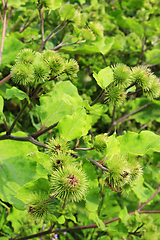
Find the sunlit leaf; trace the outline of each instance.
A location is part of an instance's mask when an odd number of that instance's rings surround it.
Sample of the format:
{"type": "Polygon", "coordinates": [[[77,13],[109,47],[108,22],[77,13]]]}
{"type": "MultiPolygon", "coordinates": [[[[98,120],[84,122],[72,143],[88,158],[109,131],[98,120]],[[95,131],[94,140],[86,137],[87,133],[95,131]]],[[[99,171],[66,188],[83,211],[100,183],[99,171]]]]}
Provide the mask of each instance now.
{"type": "Polygon", "coordinates": [[[82,136],[86,135],[89,130],[91,127],[91,117],[85,113],[87,112],[82,108],[77,108],[73,114],[72,116],[68,115],[60,120],[58,127],[61,137],[62,137],[68,141],[72,140],[76,138],[80,138],[82,136]]]}
{"type": "Polygon", "coordinates": [[[1,95],[0,98],[0,118],[3,113],[4,101],[1,95]]]}
{"type": "Polygon", "coordinates": [[[10,88],[12,89],[7,89],[6,91],[6,95],[5,96],[7,100],[12,98],[14,96],[18,98],[20,100],[22,100],[26,98],[30,104],[29,96],[24,92],[15,87],[10,88]]]}
{"type": "Polygon", "coordinates": [[[144,155],[147,151],[151,149],[154,151],[160,152],[160,136],[150,131],[142,131],[142,132],[138,134],[133,132],[127,132],[125,135],[117,137],[117,139],[120,143],[120,154],[123,155],[127,154],[128,152],[133,153],[137,155],[144,155]]]}
{"type": "Polygon", "coordinates": [[[45,96],[40,97],[40,106],[37,105],[36,108],[43,125],[50,126],[50,125],[55,123],[60,120],[67,115],[72,114],[76,108],[79,104],[79,103],[83,101],[81,97],[79,95],[76,87],[69,81],[64,81],[66,82],[61,82],[58,84],[56,86],[48,95],[43,95],[45,96]]]}
{"type": "MultiPolygon", "coordinates": [[[[4,141],[0,141],[0,183],[1,181],[0,188],[0,197],[3,201],[11,203],[15,202],[14,201],[14,197],[17,193],[18,190],[25,184],[31,181],[35,180],[41,176],[37,173],[36,169],[37,165],[37,162],[30,158],[28,155],[31,151],[37,151],[37,147],[31,143],[27,142],[22,142],[10,140],[6,140],[4,141]]],[[[27,136],[23,133],[19,132],[20,133],[14,133],[15,136],[25,137],[27,136]]]]}
{"type": "Polygon", "coordinates": [[[94,71],[93,76],[96,80],[98,85],[103,89],[104,89],[114,80],[113,76],[113,72],[111,68],[109,67],[105,67],[107,68],[101,69],[98,73],[97,75],[94,71]]]}

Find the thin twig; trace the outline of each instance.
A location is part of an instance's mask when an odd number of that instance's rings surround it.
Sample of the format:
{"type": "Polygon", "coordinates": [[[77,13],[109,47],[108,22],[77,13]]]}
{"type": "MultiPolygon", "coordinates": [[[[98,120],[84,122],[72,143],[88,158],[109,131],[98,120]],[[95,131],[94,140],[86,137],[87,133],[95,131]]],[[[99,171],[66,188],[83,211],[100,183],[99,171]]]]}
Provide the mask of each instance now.
{"type": "Polygon", "coordinates": [[[27,100],[25,98],[25,103],[20,111],[14,120],[12,124],[7,133],[7,135],[10,135],[15,125],[18,121],[24,111],[28,105],[29,105],[27,100]]]}
{"type": "Polygon", "coordinates": [[[5,78],[0,81],[0,86],[1,86],[5,83],[11,78],[11,74],[9,74],[9,75],[5,77],[5,78]]]}
{"type": "Polygon", "coordinates": [[[47,145],[43,143],[39,142],[36,140],[31,136],[25,137],[21,137],[10,135],[1,135],[0,138],[0,140],[10,140],[21,141],[30,142],[40,147],[47,148],[47,145]]]}
{"type": "Polygon", "coordinates": [[[10,17],[11,19],[13,7],[11,7],[10,10],[9,15],[6,22],[8,24],[10,17]]]}
{"type": "Polygon", "coordinates": [[[119,123],[124,121],[130,116],[140,111],[148,106],[152,104],[152,102],[150,102],[144,105],[132,112],[125,115],[119,119],[114,122],[113,125],[114,126],[115,126],[119,123]]]}
{"type": "Polygon", "coordinates": [[[1,12],[0,13],[0,18],[2,22],[3,25],[3,18],[1,12]]]}
{"type": "MultiPolygon", "coordinates": [[[[103,171],[107,171],[107,173],[109,169],[105,167],[98,162],[90,158],[86,158],[91,162],[93,162],[91,163],[97,166],[97,167],[102,169],[103,171]]],[[[72,156],[76,158],[80,157],[79,156],[73,153],[71,153],[72,156]]]]}
{"type": "Polygon", "coordinates": [[[5,118],[3,118],[3,120],[6,130],[7,133],[9,129],[5,118]]]}
{"type": "Polygon", "coordinates": [[[22,33],[26,28],[30,26],[30,24],[37,18],[35,17],[31,20],[30,21],[30,22],[21,29],[20,28],[19,33],[22,33]]]}
{"type": "Polygon", "coordinates": [[[145,129],[145,128],[151,123],[156,119],[151,119],[149,122],[141,126],[140,129],[141,130],[145,129]]]}
{"type": "Polygon", "coordinates": [[[160,63],[156,63],[152,64],[148,64],[144,66],[146,67],[149,68],[147,67],[152,67],[158,65],[160,65],[160,63]]]}
{"type": "MultiPolygon", "coordinates": [[[[25,99],[25,102],[22,108],[16,117],[14,121],[9,129],[7,133],[7,135],[10,135],[15,125],[18,121],[24,111],[29,104],[27,99],[25,99]]],[[[36,95],[39,90],[40,86],[41,87],[40,83],[35,89],[33,93],[33,95],[30,99],[31,102],[36,95]]]]}
{"type": "Polygon", "coordinates": [[[59,121],[55,123],[43,130],[41,130],[42,128],[37,132],[31,135],[34,139],[38,138],[38,137],[47,132],[51,129],[52,129],[58,125],[59,121]]]}
{"type": "Polygon", "coordinates": [[[99,102],[99,101],[105,92],[105,90],[103,88],[101,92],[96,99],[91,103],[90,102],[90,106],[92,106],[99,102]]]}
{"type": "Polygon", "coordinates": [[[4,1],[1,2],[3,2],[4,14],[3,23],[2,36],[1,40],[0,53],[0,65],[1,67],[2,56],[4,43],[4,39],[6,34],[6,28],[7,24],[6,19],[7,5],[7,1],[5,4],[4,1]]]}
{"type": "Polygon", "coordinates": [[[150,202],[160,191],[160,184],[159,184],[158,188],[154,194],[142,205],[139,207],[137,211],[139,212],[142,208],[148,204],[148,202],[150,202]]]}
{"type": "MultiPolygon", "coordinates": [[[[91,225],[78,226],[69,228],[57,229],[51,231],[50,229],[46,231],[39,233],[24,237],[18,238],[12,238],[9,240],[23,240],[30,239],[43,236],[51,233],[57,233],[68,232],[80,230],[86,229],[97,228],[99,227],[95,224],[89,224],[91,225]]],[[[146,213],[151,214],[160,213],[160,211],[140,211],[137,213],[141,214],[146,213]]],[[[105,225],[110,224],[108,223],[114,222],[120,220],[120,217],[115,217],[117,218],[114,218],[110,220],[104,222],[105,225]]],[[[135,212],[130,212],[129,215],[135,215],[136,212],[134,211],[135,212]]]]}
{"type": "MultiPolygon", "coordinates": [[[[41,52],[45,44],[51,37],[52,36],[53,38],[53,32],[55,36],[58,32],[59,33],[60,30],[58,30],[55,34],[54,32],[65,23],[67,22],[68,25],[69,21],[65,20],[63,21],[55,28],[54,28],[44,41],[43,40],[38,50],[38,52],[41,52]]],[[[63,30],[62,27],[61,30],[63,30]]]]}
{"type": "Polygon", "coordinates": [[[149,60],[141,64],[144,65],[145,65],[151,61],[158,57],[160,57],[160,54],[157,55],[153,57],[149,60]]]}
{"type": "Polygon", "coordinates": [[[57,45],[59,46],[57,49],[57,46],[50,50],[56,50],[61,47],[74,45],[79,43],[81,42],[77,41],[73,43],[68,43],[60,45],[62,46],[57,45]]]}
{"type": "Polygon", "coordinates": [[[3,8],[5,8],[5,2],[6,1],[2,0],[3,8]]]}
{"type": "MultiPolygon", "coordinates": [[[[54,37],[56,35],[61,31],[67,26],[69,22],[67,22],[63,27],[56,32],[52,34],[48,39],[47,37],[47,41],[54,37]]],[[[46,40],[45,41],[46,43],[46,40]]]]}
{"type": "Polygon", "coordinates": [[[41,30],[42,38],[42,42],[44,42],[44,21],[43,12],[43,8],[41,8],[40,10],[39,8],[39,13],[41,21],[41,30]]]}
{"type": "MultiPolygon", "coordinates": [[[[49,39],[52,39],[50,38],[54,35],[52,34],[56,34],[54,32],[64,24],[66,23],[67,24],[70,22],[66,20],[65,20],[63,21],[62,21],[59,25],[55,27],[47,37],[45,40],[46,43],[49,39]]],[[[64,27],[64,26],[63,25],[63,27],[64,27]]],[[[59,31],[59,30],[58,29],[58,31],[59,31]]]]}
{"type": "Polygon", "coordinates": [[[112,120],[111,124],[108,130],[109,134],[110,133],[114,126],[115,119],[115,115],[116,107],[115,104],[113,110],[112,120]]]}
{"type": "Polygon", "coordinates": [[[84,151],[93,150],[94,148],[95,147],[87,148],[80,148],[76,147],[78,148],[74,148],[74,150],[80,150],[84,151]]]}
{"type": "Polygon", "coordinates": [[[73,37],[70,37],[63,41],[52,49],[50,50],[55,50],[61,47],[68,45],[72,45],[77,43],[79,41],[74,42],[76,43],[72,43],[64,44],[64,43],[73,38],[75,38],[75,36],[71,36],[73,37]]]}
{"type": "Polygon", "coordinates": [[[105,64],[107,68],[108,65],[105,58],[104,54],[101,53],[102,56],[105,64]]]}

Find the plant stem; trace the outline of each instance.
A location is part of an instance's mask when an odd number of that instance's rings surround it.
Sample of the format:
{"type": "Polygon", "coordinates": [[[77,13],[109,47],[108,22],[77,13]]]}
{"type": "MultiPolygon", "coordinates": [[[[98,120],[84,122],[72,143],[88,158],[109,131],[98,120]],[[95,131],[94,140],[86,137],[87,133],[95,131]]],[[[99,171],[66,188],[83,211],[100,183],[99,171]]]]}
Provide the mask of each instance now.
{"type": "MultiPolygon", "coordinates": [[[[43,130],[42,129],[44,128],[42,128],[37,132],[31,135],[34,139],[38,138],[38,137],[47,132],[51,129],[52,129],[58,125],[59,121],[55,123],[43,130]]],[[[44,125],[43,127],[45,127],[44,125]]]]}
{"type": "MultiPolygon", "coordinates": [[[[90,158],[87,158],[91,163],[97,166],[97,167],[102,169],[103,171],[107,171],[107,173],[109,169],[103,166],[103,165],[96,161],[90,158]]],[[[73,153],[71,153],[72,156],[76,158],[80,157],[79,156],[73,153]]]]}
{"type": "Polygon", "coordinates": [[[5,118],[3,118],[3,120],[6,130],[7,133],[9,129],[5,118]]]}
{"type": "Polygon", "coordinates": [[[139,207],[137,211],[139,212],[142,208],[148,204],[148,202],[150,202],[160,191],[160,184],[159,184],[158,188],[154,194],[142,205],[139,207]]]}
{"type": "MultiPolygon", "coordinates": [[[[25,102],[22,108],[16,117],[14,121],[9,129],[7,133],[7,135],[10,135],[16,123],[19,119],[26,108],[29,104],[27,100],[25,100],[25,102]]],[[[35,97],[41,86],[39,83],[35,89],[33,93],[33,95],[30,100],[32,101],[34,97],[35,97]]]]}
{"type": "Polygon", "coordinates": [[[67,45],[73,45],[78,43],[78,41],[74,43],[62,44],[64,43],[71,39],[75,37],[76,36],[71,36],[73,37],[70,37],[67,39],[63,41],[52,49],[50,50],[57,50],[57,49],[67,45]]]}
{"type": "Polygon", "coordinates": [[[42,42],[44,42],[44,21],[43,12],[43,8],[41,8],[40,10],[39,8],[39,13],[41,21],[41,30],[42,38],[42,42]]]}
{"type": "MultiPolygon", "coordinates": [[[[80,230],[93,228],[97,228],[99,227],[95,224],[90,224],[92,225],[87,225],[74,227],[61,229],[52,230],[50,229],[46,231],[39,233],[24,237],[20,238],[10,238],[10,240],[22,240],[31,239],[36,237],[40,237],[51,233],[56,233],[67,232],[80,230]]],[[[160,213],[160,211],[139,211],[138,213],[140,214],[147,213],[149,214],[160,213]]],[[[104,222],[105,226],[106,225],[110,223],[113,222],[120,220],[120,217],[115,217],[117,218],[114,218],[110,220],[104,222]]],[[[134,212],[130,212],[129,215],[133,215],[135,214],[135,210],[134,212]]]]}
{"type": "Polygon", "coordinates": [[[7,135],[10,135],[15,125],[18,121],[20,117],[28,105],[28,101],[26,100],[25,99],[25,103],[20,111],[13,122],[7,133],[7,135]]]}
{"type": "Polygon", "coordinates": [[[11,140],[20,141],[30,142],[40,147],[47,148],[47,145],[43,143],[39,142],[36,140],[31,136],[26,137],[22,137],[10,135],[1,135],[0,138],[0,140],[9,140],[7,139],[11,140]]]}
{"type": "Polygon", "coordinates": [[[5,78],[0,81],[0,86],[1,86],[11,78],[11,74],[9,74],[9,75],[5,77],[5,78]]]}
{"type": "Polygon", "coordinates": [[[102,56],[105,64],[107,68],[107,65],[108,67],[104,54],[101,53],[102,56]]]}
{"type": "Polygon", "coordinates": [[[114,125],[115,118],[115,114],[116,106],[114,105],[113,111],[112,120],[111,124],[108,130],[109,134],[110,133],[114,125]]]}
{"type": "Polygon", "coordinates": [[[7,5],[7,1],[6,3],[3,1],[4,14],[3,21],[2,37],[1,39],[0,54],[0,65],[1,67],[2,56],[4,43],[4,39],[6,34],[6,29],[7,25],[6,18],[7,5]]]}
{"type": "Polygon", "coordinates": [[[105,90],[103,88],[101,92],[96,99],[89,105],[92,106],[99,102],[100,99],[105,92],[105,90]]]}
{"type": "Polygon", "coordinates": [[[43,40],[38,50],[38,52],[41,52],[46,42],[49,40],[61,31],[68,25],[69,21],[65,20],[59,24],[56,28],[54,28],[44,41],[43,40]],[[64,24],[65,23],[66,23],[63,27],[56,32],[55,31],[64,24]]]}
{"type": "Polygon", "coordinates": [[[142,64],[143,65],[145,65],[151,61],[158,57],[160,57],[160,54],[159,54],[155,56],[150,59],[142,64]]]}
{"type": "Polygon", "coordinates": [[[78,148],[72,148],[75,150],[80,150],[84,151],[93,150],[94,148],[95,147],[87,148],[80,148],[76,147],[78,148]]]}
{"type": "Polygon", "coordinates": [[[19,30],[19,33],[22,33],[26,28],[30,26],[30,25],[36,18],[35,16],[34,18],[30,20],[28,24],[26,24],[23,28],[19,30]]]}
{"type": "Polygon", "coordinates": [[[152,104],[152,102],[148,102],[148,103],[144,105],[132,112],[125,115],[119,119],[113,122],[113,124],[112,128],[117,125],[117,124],[126,120],[126,118],[127,118],[132,115],[140,111],[148,106],[152,104]]]}

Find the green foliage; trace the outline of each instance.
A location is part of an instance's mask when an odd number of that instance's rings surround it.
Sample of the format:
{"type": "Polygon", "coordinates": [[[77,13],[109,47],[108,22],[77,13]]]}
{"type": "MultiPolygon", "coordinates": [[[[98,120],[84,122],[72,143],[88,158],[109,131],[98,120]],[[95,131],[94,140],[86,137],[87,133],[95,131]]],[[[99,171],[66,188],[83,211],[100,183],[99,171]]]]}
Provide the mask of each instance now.
{"type": "Polygon", "coordinates": [[[160,190],[159,163],[160,146],[159,127],[159,107],[160,87],[159,50],[160,38],[159,9],[160,5],[158,0],[132,1],[123,0],[109,1],[96,0],[88,1],[45,0],[33,1],[8,0],[0,4],[1,15],[0,30],[1,42],[0,67],[0,195],[0,239],[26,239],[30,238],[57,239],[117,239],[159,239],[160,234],[159,213],[160,190]],[[146,215],[143,211],[144,206],[146,215]]]}

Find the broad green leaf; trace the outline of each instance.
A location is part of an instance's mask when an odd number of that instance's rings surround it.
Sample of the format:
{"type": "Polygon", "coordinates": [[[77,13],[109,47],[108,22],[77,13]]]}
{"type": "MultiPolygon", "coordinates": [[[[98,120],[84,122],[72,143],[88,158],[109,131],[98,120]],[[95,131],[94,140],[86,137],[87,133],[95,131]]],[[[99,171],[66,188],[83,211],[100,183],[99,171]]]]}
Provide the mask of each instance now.
{"type": "Polygon", "coordinates": [[[27,197],[33,193],[42,193],[47,197],[49,198],[48,193],[50,189],[50,184],[48,180],[44,178],[40,178],[36,180],[28,183],[26,184],[21,188],[19,190],[16,196],[16,197],[20,199],[21,201],[26,202],[26,200],[29,198],[27,197]]]}
{"type": "Polygon", "coordinates": [[[3,114],[4,101],[2,96],[0,96],[0,118],[3,114]]]}
{"type": "Polygon", "coordinates": [[[52,9],[53,11],[57,9],[58,8],[60,8],[62,4],[62,0],[53,0],[55,1],[51,1],[51,3],[49,7],[50,12],[52,9]]]}
{"type": "Polygon", "coordinates": [[[27,212],[23,212],[23,213],[22,215],[22,211],[19,210],[14,207],[12,207],[12,211],[7,217],[7,221],[10,221],[12,224],[13,229],[14,227],[14,232],[18,232],[20,229],[21,228],[24,226],[24,214],[27,215],[27,212]]]}
{"type": "Polygon", "coordinates": [[[82,136],[86,135],[89,130],[91,127],[91,118],[90,116],[86,114],[86,112],[84,108],[79,107],[79,108],[76,109],[72,116],[68,115],[60,120],[58,127],[61,137],[62,137],[68,141],[70,141],[74,139],[79,138],[82,136]]]}
{"type": "Polygon", "coordinates": [[[6,95],[5,96],[7,100],[12,98],[14,96],[18,98],[20,100],[22,100],[26,98],[30,104],[29,96],[24,92],[15,87],[10,88],[12,89],[7,89],[6,91],[6,95]]]}
{"type": "Polygon", "coordinates": [[[109,67],[105,67],[107,68],[101,69],[98,73],[97,75],[94,71],[93,76],[96,80],[98,85],[103,89],[104,89],[114,80],[113,76],[113,72],[111,68],[109,67]]]}
{"type": "Polygon", "coordinates": [[[73,45],[72,47],[68,46],[67,47],[63,47],[62,51],[65,52],[77,54],[90,54],[99,53],[100,51],[97,46],[96,46],[94,42],[87,42],[87,45],[86,43],[82,43],[78,45],[73,45]]]}
{"type": "Polygon", "coordinates": [[[40,106],[36,106],[37,111],[41,119],[43,125],[49,126],[55,123],[60,120],[67,115],[73,113],[75,109],[79,104],[79,103],[83,101],[81,97],[79,95],[76,87],[69,81],[64,81],[66,82],[61,82],[57,84],[55,88],[47,95],[40,97],[40,106]]]}
{"type": "Polygon", "coordinates": [[[112,50],[123,50],[123,48],[120,42],[116,39],[115,38],[113,45],[112,46],[112,50]]]}
{"type": "Polygon", "coordinates": [[[42,126],[41,122],[38,122],[38,124],[35,120],[34,117],[36,114],[37,119],[36,120],[38,119],[40,121],[40,119],[38,113],[37,114],[36,109],[33,109],[32,112],[29,113],[29,114],[31,121],[32,125],[36,128],[34,129],[37,129],[37,132],[42,126]],[[35,113],[34,112],[35,110],[35,113]]]}
{"type": "Polygon", "coordinates": [[[93,32],[89,29],[83,29],[82,28],[81,33],[82,38],[88,41],[92,41],[95,40],[95,36],[93,32]]]}
{"type": "Polygon", "coordinates": [[[86,1],[87,0],[79,0],[80,4],[83,5],[86,1]]]}
{"type": "Polygon", "coordinates": [[[94,220],[92,221],[96,221],[94,222],[98,225],[97,226],[103,230],[105,230],[106,226],[105,228],[105,225],[102,220],[101,220],[96,212],[90,212],[89,217],[89,219],[94,220]]]}
{"type": "Polygon", "coordinates": [[[87,175],[88,179],[88,186],[89,190],[86,196],[86,209],[90,212],[96,212],[98,208],[99,200],[99,189],[98,185],[97,174],[95,170],[95,168],[87,159],[83,158],[83,171],[85,171],[87,175]]]}
{"type": "Polygon", "coordinates": [[[97,0],[91,0],[91,5],[95,5],[99,3],[98,2],[97,0]]]}
{"type": "Polygon", "coordinates": [[[87,175],[88,179],[89,187],[88,185],[89,189],[91,189],[97,187],[98,187],[97,172],[96,174],[95,168],[90,161],[85,158],[80,158],[78,159],[80,160],[82,159],[83,161],[83,171],[85,171],[87,175]]]}
{"type": "Polygon", "coordinates": [[[75,223],[77,223],[76,217],[75,216],[71,214],[67,214],[66,216],[65,214],[65,218],[71,220],[75,223]]]}
{"type": "Polygon", "coordinates": [[[98,208],[99,202],[99,187],[95,187],[95,188],[90,189],[86,196],[86,209],[90,212],[96,212],[98,208]]]}
{"type": "Polygon", "coordinates": [[[17,0],[8,0],[7,3],[8,8],[9,6],[12,7],[18,8],[20,5],[24,4],[23,1],[17,0]]]}
{"type": "Polygon", "coordinates": [[[107,149],[106,153],[108,158],[111,157],[112,157],[113,154],[118,154],[120,151],[119,145],[120,145],[115,136],[115,134],[111,135],[109,138],[108,136],[107,149]]]}
{"type": "Polygon", "coordinates": [[[14,61],[17,54],[24,46],[24,43],[23,43],[16,38],[6,37],[4,43],[4,45],[2,57],[2,64],[9,64],[14,61]],[[8,49],[10,49],[9,53],[8,50],[8,49]]]}
{"type": "MultiPolygon", "coordinates": [[[[23,142],[10,140],[9,140],[0,141],[0,184],[0,197],[3,201],[8,202],[12,204],[14,201],[14,197],[19,189],[25,184],[38,178],[41,177],[36,171],[37,163],[27,155],[32,151],[37,151],[37,147],[31,143],[27,142],[23,142]]],[[[14,133],[15,136],[23,137],[27,137],[24,133],[18,132],[19,133],[14,133]]]]}
{"type": "Polygon", "coordinates": [[[89,27],[93,32],[96,36],[101,37],[103,37],[104,28],[103,28],[102,24],[98,23],[100,22],[96,23],[91,21],[89,23],[89,27]]]}
{"type": "Polygon", "coordinates": [[[41,165],[49,172],[53,171],[52,170],[51,166],[50,157],[46,154],[38,151],[36,152],[30,152],[29,156],[34,159],[38,164],[39,162],[39,165],[41,165]]]}
{"type": "Polygon", "coordinates": [[[121,222],[119,224],[118,223],[116,228],[117,232],[121,234],[123,238],[126,238],[128,234],[128,230],[126,226],[121,222]]]}
{"type": "Polygon", "coordinates": [[[109,189],[109,192],[107,187],[106,191],[107,190],[103,200],[103,204],[101,209],[101,213],[103,213],[103,216],[107,216],[109,215],[111,219],[118,216],[118,215],[121,210],[121,208],[119,204],[119,199],[118,201],[115,197],[115,193],[114,195],[112,190],[111,194],[109,189]],[[113,209],[112,210],[112,211],[109,210],[113,209]]]}
{"type": "Polygon", "coordinates": [[[62,215],[57,219],[59,224],[64,224],[65,223],[65,219],[64,215],[62,215]]]}
{"type": "Polygon", "coordinates": [[[95,42],[95,46],[97,46],[97,47],[102,54],[104,55],[110,51],[114,43],[115,39],[114,37],[110,37],[110,38],[106,40],[108,41],[105,41],[105,37],[102,38],[95,42]]]}
{"type": "Polygon", "coordinates": [[[142,176],[133,188],[132,188],[134,192],[137,197],[141,202],[145,202],[151,197],[152,193],[148,188],[144,187],[143,182],[144,184],[144,180],[142,176]]]}
{"type": "Polygon", "coordinates": [[[71,4],[65,4],[67,5],[63,5],[60,10],[60,16],[62,21],[65,19],[72,20],[74,17],[75,10],[73,5],[71,4]]]}
{"type": "Polygon", "coordinates": [[[129,152],[138,155],[143,155],[150,149],[157,152],[160,152],[160,136],[153,133],[154,132],[148,131],[142,131],[142,132],[138,134],[133,132],[127,132],[125,135],[117,137],[117,139],[120,143],[120,154],[123,155],[127,154],[129,152]]]}
{"type": "Polygon", "coordinates": [[[108,109],[108,106],[100,103],[98,103],[94,105],[88,109],[91,117],[92,117],[92,125],[94,125],[98,120],[99,119],[103,116],[108,116],[104,113],[106,113],[108,109]]]}
{"type": "Polygon", "coordinates": [[[132,30],[141,38],[143,35],[144,29],[143,31],[143,26],[139,23],[133,18],[126,18],[126,22],[131,30],[132,30]]]}
{"type": "Polygon", "coordinates": [[[103,235],[99,237],[98,236],[97,240],[110,240],[110,236],[104,235],[103,235]]]}
{"type": "Polygon", "coordinates": [[[108,224],[107,227],[107,231],[111,232],[109,233],[114,235],[117,237],[114,237],[115,240],[126,239],[126,238],[128,234],[128,230],[126,226],[121,222],[117,223],[116,221],[114,224],[108,224]]]}
{"type": "Polygon", "coordinates": [[[123,207],[125,208],[121,210],[119,214],[119,218],[120,217],[122,222],[125,224],[126,224],[129,218],[128,212],[126,207],[123,207]]]}

